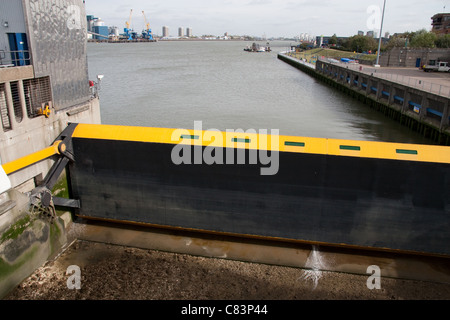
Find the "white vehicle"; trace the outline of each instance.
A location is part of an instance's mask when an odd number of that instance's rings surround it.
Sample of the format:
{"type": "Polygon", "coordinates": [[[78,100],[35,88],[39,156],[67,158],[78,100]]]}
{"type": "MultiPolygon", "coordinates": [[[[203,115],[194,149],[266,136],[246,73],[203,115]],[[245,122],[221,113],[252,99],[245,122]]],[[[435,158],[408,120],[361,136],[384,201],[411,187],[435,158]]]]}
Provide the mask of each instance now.
{"type": "Polygon", "coordinates": [[[450,72],[450,68],[448,64],[448,62],[438,62],[437,64],[429,65],[425,65],[422,69],[426,72],[434,72],[432,71],[441,72],[450,72]]]}

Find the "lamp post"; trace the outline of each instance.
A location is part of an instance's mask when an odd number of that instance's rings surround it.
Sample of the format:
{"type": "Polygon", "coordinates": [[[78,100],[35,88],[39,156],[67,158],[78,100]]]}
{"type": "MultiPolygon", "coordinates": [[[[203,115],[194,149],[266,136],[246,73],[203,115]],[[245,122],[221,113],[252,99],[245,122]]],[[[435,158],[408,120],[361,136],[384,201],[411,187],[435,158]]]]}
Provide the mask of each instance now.
{"type": "Polygon", "coordinates": [[[379,41],[377,54],[376,63],[375,67],[380,67],[379,62],[380,53],[382,38],[382,33],[384,18],[385,8],[386,0],[384,0],[383,9],[381,24],[380,30],[379,41]]]}

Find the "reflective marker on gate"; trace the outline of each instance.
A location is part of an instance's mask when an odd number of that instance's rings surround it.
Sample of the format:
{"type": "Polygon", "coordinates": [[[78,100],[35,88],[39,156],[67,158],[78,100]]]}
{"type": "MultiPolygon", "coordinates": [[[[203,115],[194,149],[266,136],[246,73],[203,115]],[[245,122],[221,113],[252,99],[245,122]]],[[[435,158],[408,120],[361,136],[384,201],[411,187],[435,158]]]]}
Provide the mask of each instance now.
{"type": "Polygon", "coordinates": [[[285,141],[285,146],[292,146],[301,147],[305,147],[305,143],[301,142],[297,142],[285,141]]]}
{"type": "Polygon", "coordinates": [[[361,151],[361,148],[358,146],[354,146],[340,145],[340,149],[343,150],[361,151]]]}
{"type": "Polygon", "coordinates": [[[401,154],[406,154],[417,155],[418,153],[418,151],[416,150],[412,150],[400,149],[396,149],[396,153],[401,154]]]}
{"type": "Polygon", "coordinates": [[[248,143],[252,142],[251,141],[251,139],[234,138],[233,138],[232,137],[232,142],[248,143]]]}
{"type": "Polygon", "coordinates": [[[199,138],[199,136],[197,135],[181,135],[181,137],[179,138],[184,139],[189,139],[198,140],[199,138]]]}

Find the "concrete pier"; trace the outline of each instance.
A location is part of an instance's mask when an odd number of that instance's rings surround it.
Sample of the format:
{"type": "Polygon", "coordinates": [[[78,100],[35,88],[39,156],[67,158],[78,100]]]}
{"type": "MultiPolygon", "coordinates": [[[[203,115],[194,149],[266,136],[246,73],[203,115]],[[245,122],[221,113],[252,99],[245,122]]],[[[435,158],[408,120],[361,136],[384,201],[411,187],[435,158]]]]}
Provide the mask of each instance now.
{"type": "Polygon", "coordinates": [[[450,88],[441,85],[430,86],[428,81],[418,78],[408,84],[395,81],[399,77],[380,75],[375,69],[371,69],[366,66],[338,63],[321,60],[316,62],[315,68],[304,62],[290,57],[280,53],[277,58],[330,85],[367,104],[401,123],[442,145],[450,145],[450,128],[449,124],[450,114],[449,104],[450,88]]]}

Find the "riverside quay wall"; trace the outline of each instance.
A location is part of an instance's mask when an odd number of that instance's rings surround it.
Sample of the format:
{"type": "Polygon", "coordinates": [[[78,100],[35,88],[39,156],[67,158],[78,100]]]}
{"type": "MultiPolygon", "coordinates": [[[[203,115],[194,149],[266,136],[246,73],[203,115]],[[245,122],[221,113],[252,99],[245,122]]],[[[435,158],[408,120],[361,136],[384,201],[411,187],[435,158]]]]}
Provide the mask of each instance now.
{"type": "Polygon", "coordinates": [[[317,61],[314,68],[300,60],[292,58],[283,54],[278,54],[279,59],[293,66],[366,104],[392,118],[404,125],[441,145],[450,145],[450,128],[449,124],[450,118],[450,100],[448,96],[433,93],[389,80],[377,77],[376,73],[369,73],[349,68],[347,64],[334,63],[322,60],[317,61]]]}

